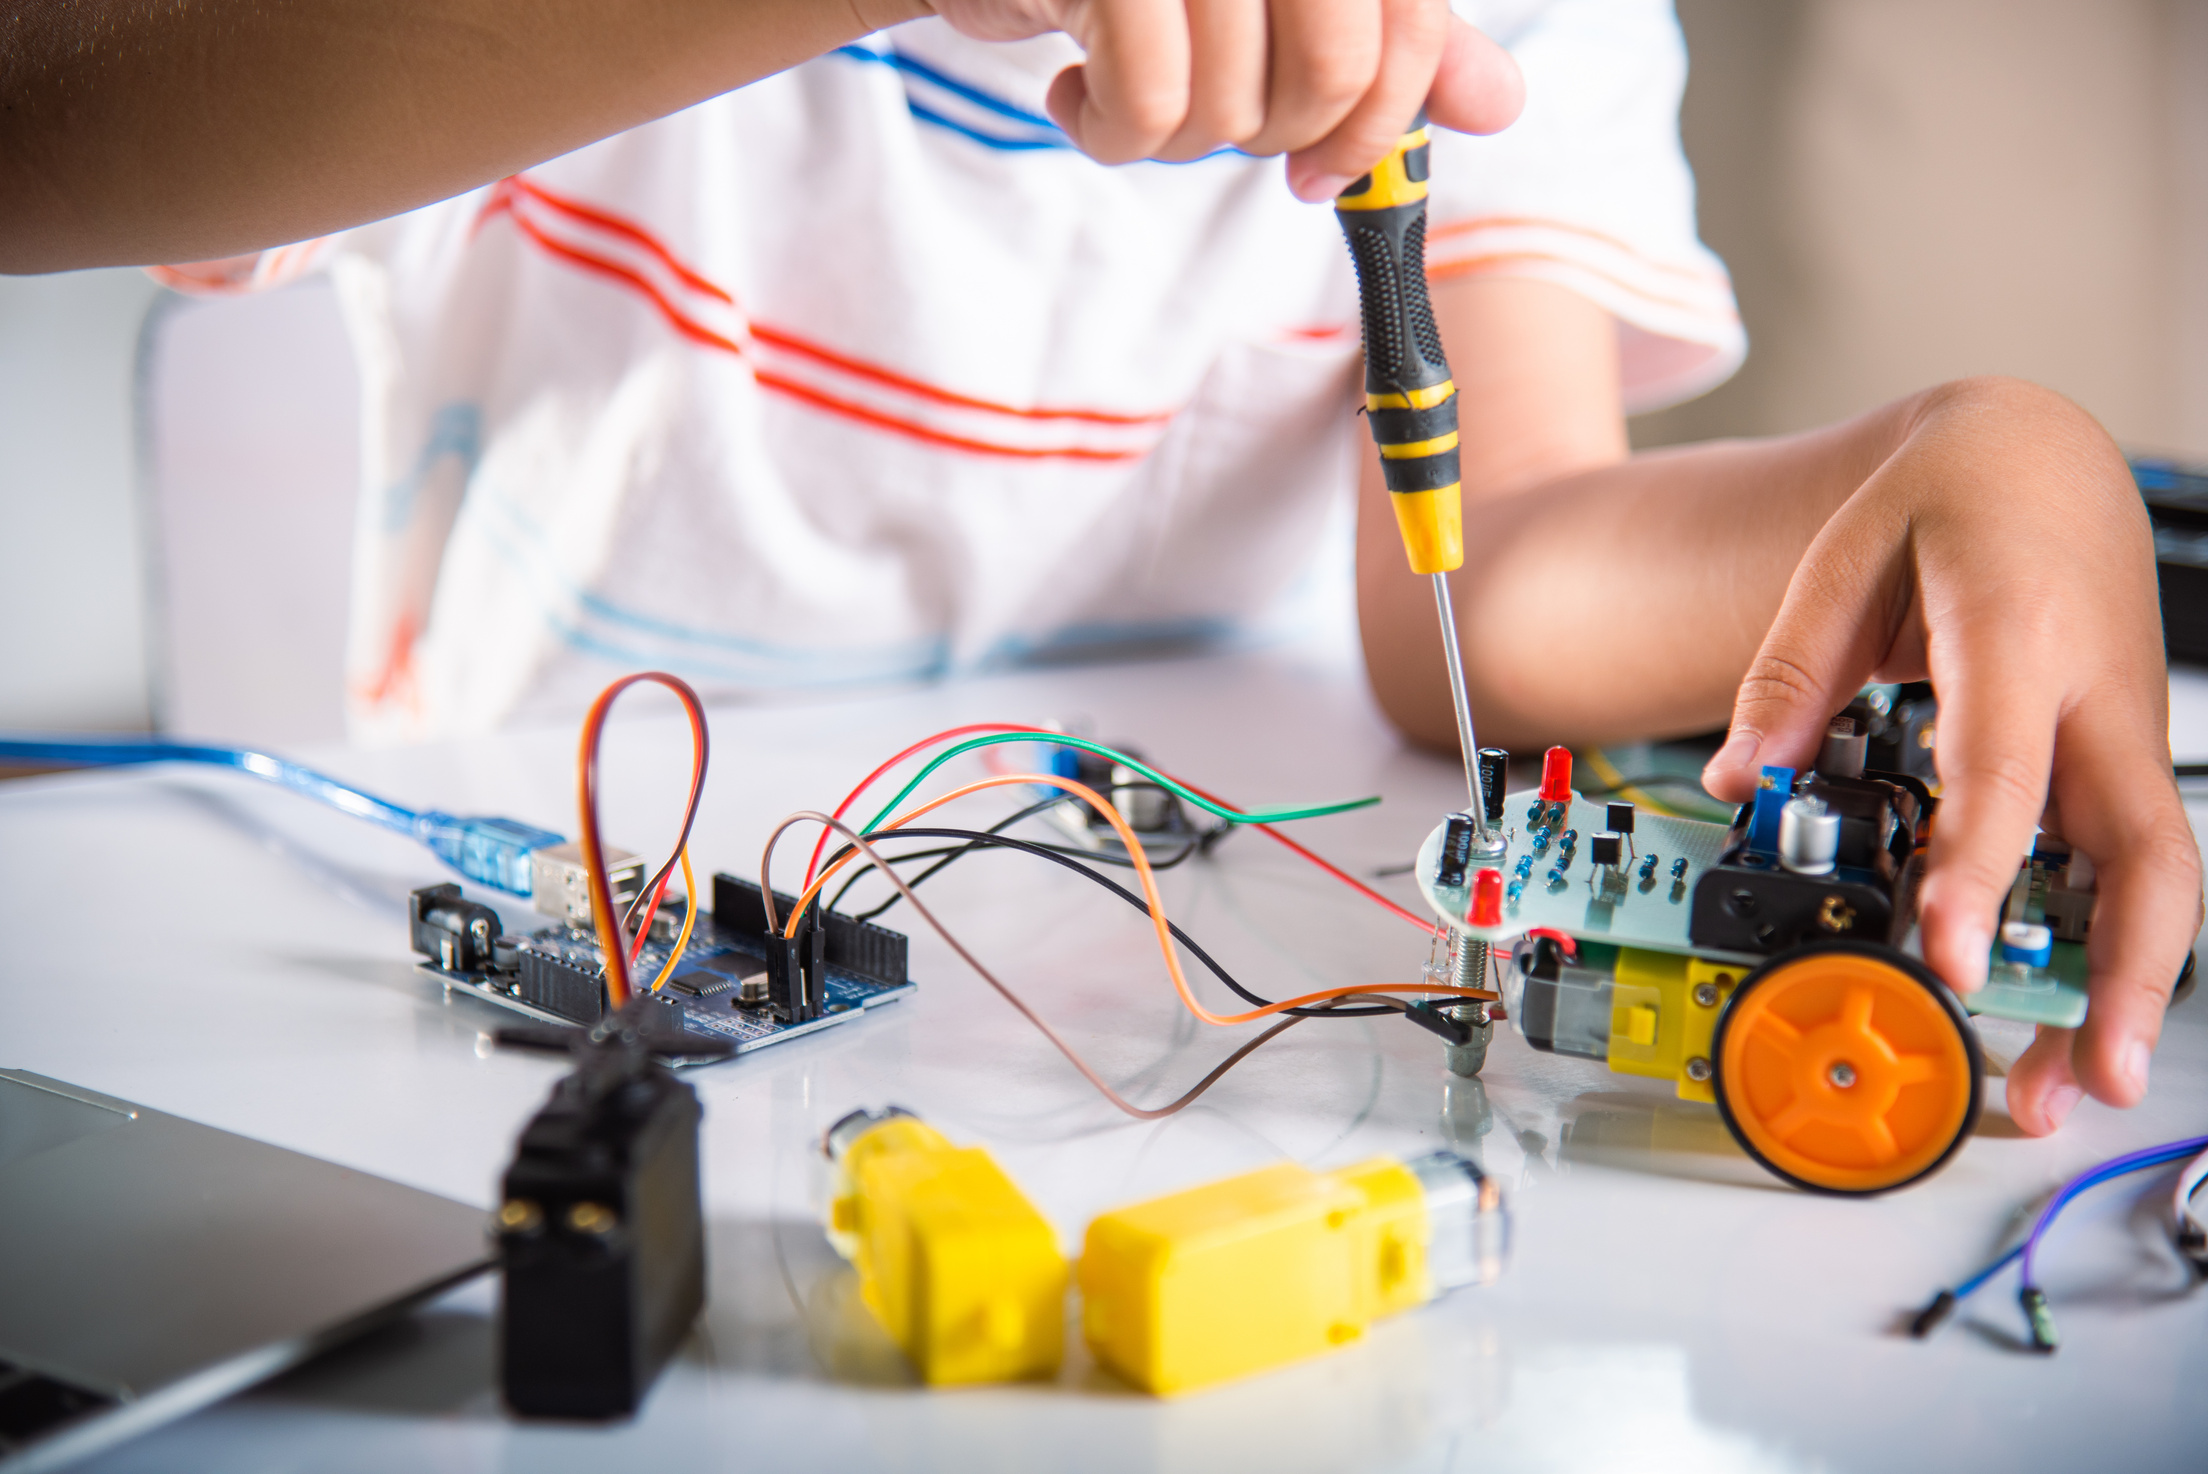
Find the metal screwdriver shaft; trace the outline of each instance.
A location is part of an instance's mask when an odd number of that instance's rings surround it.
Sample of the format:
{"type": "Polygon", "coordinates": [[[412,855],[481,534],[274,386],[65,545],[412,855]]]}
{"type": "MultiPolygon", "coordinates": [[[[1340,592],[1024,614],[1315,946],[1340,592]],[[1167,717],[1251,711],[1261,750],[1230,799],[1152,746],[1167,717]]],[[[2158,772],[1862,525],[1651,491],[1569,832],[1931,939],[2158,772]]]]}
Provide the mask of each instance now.
{"type": "Polygon", "coordinates": [[[1478,844],[1484,847],[1489,841],[1489,829],[1478,767],[1477,747],[1450,592],[1445,571],[1431,575],[1440,621],[1445,659],[1470,798],[1470,812],[1474,818],[1478,844]]]}
{"type": "Polygon", "coordinates": [[[1447,574],[1462,565],[1461,484],[1456,392],[1432,312],[1423,265],[1430,136],[1423,113],[1387,157],[1337,198],[1336,211],[1357,271],[1362,314],[1367,419],[1379,450],[1385,482],[1413,572],[1432,576],[1478,848],[1493,852],[1500,843],[1490,831],[1447,574]]]}

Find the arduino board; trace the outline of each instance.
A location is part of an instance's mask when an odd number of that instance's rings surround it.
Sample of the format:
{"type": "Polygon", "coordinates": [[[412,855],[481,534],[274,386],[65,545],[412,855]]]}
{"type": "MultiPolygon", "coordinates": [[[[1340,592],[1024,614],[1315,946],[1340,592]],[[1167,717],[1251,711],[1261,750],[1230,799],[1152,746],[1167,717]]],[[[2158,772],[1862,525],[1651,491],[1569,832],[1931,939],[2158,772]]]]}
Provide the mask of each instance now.
{"type": "MultiPolygon", "coordinates": [[[[768,933],[758,885],[724,874],[715,876],[713,913],[699,916],[674,972],[656,992],[688,1032],[732,1046],[731,1053],[743,1053],[836,1026],[917,991],[906,970],[907,940],[902,934],[830,911],[807,917],[792,940],[768,933]]],[[[466,898],[458,884],[417,889],[410,897],[410,939],[423,971],[453,989],[541,1023],[594,1025],[607,1013],[603,955],[591,926],[568,917],[522,936],[508,935],[496,910],[466,898]]],[[[634,968],[639,978],[657,978],[675,947],[682,916],[672,903],[655,918],[634,968]]],[[[785,919],[795,898],[776,895],[785,919]]]]}

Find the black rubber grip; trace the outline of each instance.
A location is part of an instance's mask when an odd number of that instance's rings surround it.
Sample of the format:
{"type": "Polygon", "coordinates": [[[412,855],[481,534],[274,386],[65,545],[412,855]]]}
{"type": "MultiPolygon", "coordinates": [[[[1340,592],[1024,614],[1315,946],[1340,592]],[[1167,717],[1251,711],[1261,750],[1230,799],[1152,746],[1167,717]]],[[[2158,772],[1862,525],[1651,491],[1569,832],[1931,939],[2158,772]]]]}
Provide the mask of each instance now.
{"type": "Polygon", "coordinates": [[[1367,393],[1401,393],[1440,384],[1451,377],[1433,316],[1424,270],[1425,201],[1374,210],[1337,211],[1357,273],[1362,308],[1367,393]]]}
{"type": "Polygon", "coordinates": [[[1461,479],[1459,449],[1452,447],[1445,451],[1414,458],[1382,460],[1385,485],[1392,492],[1410,492],[1436,490],[1457,484],[1461,479]]]}

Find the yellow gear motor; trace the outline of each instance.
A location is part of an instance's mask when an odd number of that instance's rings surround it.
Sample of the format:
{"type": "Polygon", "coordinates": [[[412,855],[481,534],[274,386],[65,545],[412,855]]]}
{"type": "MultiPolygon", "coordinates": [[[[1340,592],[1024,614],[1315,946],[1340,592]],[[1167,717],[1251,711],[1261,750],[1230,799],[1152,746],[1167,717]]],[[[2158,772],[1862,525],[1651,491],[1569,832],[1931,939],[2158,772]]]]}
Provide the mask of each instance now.
{"type": "Polygon", "coordinates": [[[1186,1392],[1326,1352],[1360,1338],[1370,1321],[1422,1304],[1443,1290],[1494,1279],[1505,1249],[1505,1221],[1498,1188],[1475,1164],[1441,1151],[1406,1163],[1384,1156],[1328,1174],[1285,1163],[1104,1214],[1089,1226],[1079,1267],[1085,1338],[1100,1361],[1145,1390],[1164,1396],[1186,1392]]]}
{"type": "Polygon", "coordinates": [[[857,1268],[863,1300],[926,1381],[939,1386],[1050,1377],[1061,1364],[1068,1271],[1055,1231],[982,1148],[956,1147],[917,1117],[894,1107],[882,1112],[856,1111],[829,1129],[823,1147],[838,1171],[829,1218],[829,1239],[857,1268]]]}

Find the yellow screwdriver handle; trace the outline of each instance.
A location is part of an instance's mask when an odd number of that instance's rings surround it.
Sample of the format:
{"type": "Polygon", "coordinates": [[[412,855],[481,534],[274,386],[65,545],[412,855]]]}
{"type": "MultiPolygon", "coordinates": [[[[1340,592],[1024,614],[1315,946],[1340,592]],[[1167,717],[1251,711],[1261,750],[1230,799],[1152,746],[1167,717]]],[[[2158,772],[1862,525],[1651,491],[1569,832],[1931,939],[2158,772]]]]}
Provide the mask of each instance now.
{"type": "Polygon", "coordinates": [[[1463,564],[1457,396],[1431,308],[1424,269],[1429,133],[1423,113],[1390,154],[1337,198],[1335,208],[1356,268],[1361,298],[1368,420],[1381,456],[1383,472],[1412,569],[1420,575],[1451,571],[1463,564]]]}

